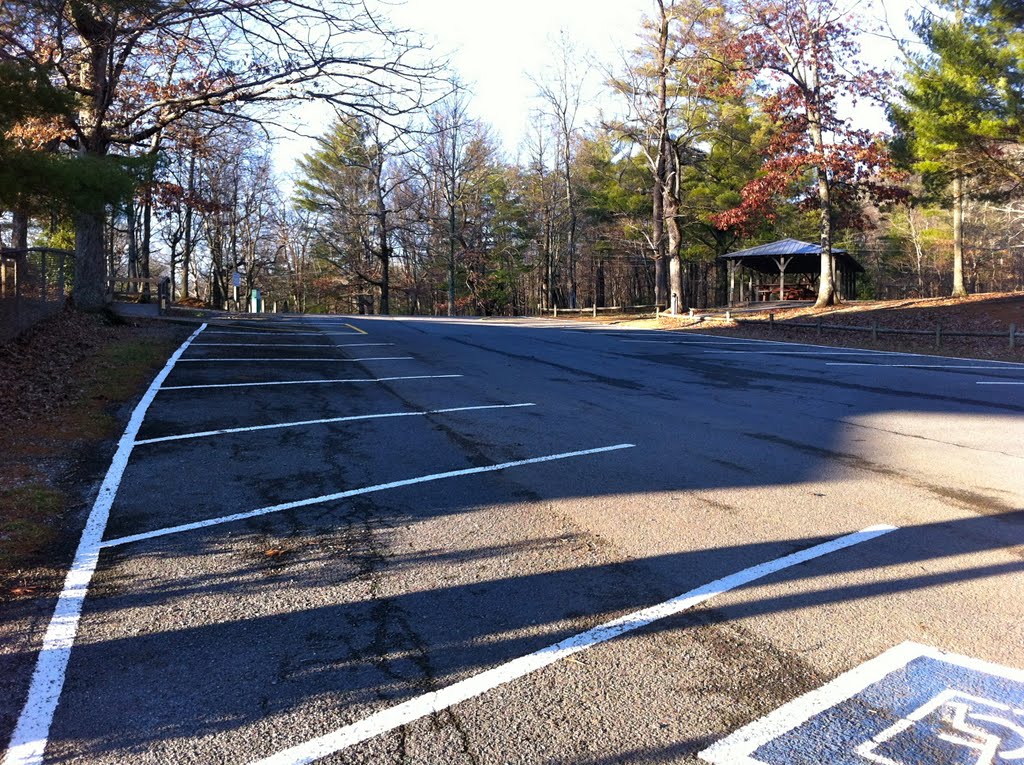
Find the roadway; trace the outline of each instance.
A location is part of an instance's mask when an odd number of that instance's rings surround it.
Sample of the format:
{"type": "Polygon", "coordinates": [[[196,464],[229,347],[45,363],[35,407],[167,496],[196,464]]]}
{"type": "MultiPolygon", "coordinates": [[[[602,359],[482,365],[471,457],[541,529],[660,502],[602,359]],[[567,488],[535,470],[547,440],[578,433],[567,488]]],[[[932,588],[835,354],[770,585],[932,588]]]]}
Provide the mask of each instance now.
{"type": "MultiPolygon", "coordinates": [[[[547,321],[275,316],[215,320],[195,334],[153,389],[120,448],[103,490],[80,549],[28,705],[3,763],[562,763],[691,762],[716,741],[907,640],[1009,667],[1024,668],[1024,365],[906,355],[547,321]]],[[[824,761],[807,752],[784,755],[786,763],[824,761]]]]}

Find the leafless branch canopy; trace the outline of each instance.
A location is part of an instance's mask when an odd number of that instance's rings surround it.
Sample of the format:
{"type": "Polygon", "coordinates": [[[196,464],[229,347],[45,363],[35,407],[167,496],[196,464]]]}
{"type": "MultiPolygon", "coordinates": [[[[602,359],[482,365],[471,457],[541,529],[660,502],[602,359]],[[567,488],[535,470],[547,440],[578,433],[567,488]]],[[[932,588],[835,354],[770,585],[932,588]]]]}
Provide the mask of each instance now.
{"type": "Polygon", "coordinates": [[[330,101],[345,111],[394,119],[430,101],[442,69],[411,32],[392,28],[358,0],[53,0],[0,0],[0,58],[19,60],[48,73],[56,85],[76,95],[81,105],[63,137],[81,150],[102,153],[109,147],[134,145],[149,139],[188,114],[223,110],[231,106],[261,104],[268,108],[286,101],[319,99],[330,101]]]}

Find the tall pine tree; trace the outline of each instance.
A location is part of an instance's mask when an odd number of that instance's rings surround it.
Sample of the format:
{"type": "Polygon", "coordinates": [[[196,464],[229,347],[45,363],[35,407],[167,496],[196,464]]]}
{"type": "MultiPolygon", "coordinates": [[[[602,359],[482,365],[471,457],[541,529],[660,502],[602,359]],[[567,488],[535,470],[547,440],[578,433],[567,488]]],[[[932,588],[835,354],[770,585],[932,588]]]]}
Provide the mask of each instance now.
{"type": "Polygon", "coordinates": [[[893,108],[891,118],[913,166],[930,185],[948,188],[953,217],[954,266],[952,296],[966,296],[963,271],[963,210],[970,182],[991,188],[1008,179],[1015,185],[1024,181],[1018,150],[1021,139],[1021,105],[1024,98],[1024,34],[1018,22],[1019,4],[1006,0],[979,3],[974,0],[940,0],[938,7],[920,17],[913,26],[927,48],[924,53],[910,55],[902,92],[904,103],[893,108]]]}

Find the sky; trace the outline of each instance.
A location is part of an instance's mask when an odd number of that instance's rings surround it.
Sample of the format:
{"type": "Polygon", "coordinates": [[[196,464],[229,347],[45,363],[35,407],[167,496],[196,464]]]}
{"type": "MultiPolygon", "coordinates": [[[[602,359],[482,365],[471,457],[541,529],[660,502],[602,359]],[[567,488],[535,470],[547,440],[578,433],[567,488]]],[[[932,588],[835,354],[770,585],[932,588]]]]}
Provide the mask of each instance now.
{"type": "MultiPolygon", "coordinates": [[[[619,51],[633,47],[643,13],[653,6],[653,0],[517,0],[513,3],[482,0],[410,0],[403,6],[397,7],[389,14],[397,23],[422,32],[429,39],[436,40],[438,51],[451,50],[454,67],[473,90],[472,109],[499,134],[507,152],[514,152],[526,130],[532,109],[538,105],[529,75],[539,76],[552,60],[552,48],[563,29],[582,53],[590,52],[597,61],[610,63],[622,60],[619,51]]],[[[600,73],[595,71],[590,78],[591,104],[598,96],[600,73]]]]}
{"type": "MultiPolygon", "coordinates": [[[[534,110],[538,105],[530,75],[539,76],[551,62],[553,43],[564,29],[581,53],[588,52],[605,67],[622,61],[622,52],[635,47],[642,16],[654,10],[654,0],[462,0],[408,0],[403,3],[381,3],[382,10],[396,26],[418,31],[440,56],[448,56],[453,68],[472,91],[470,106],[472,115],[491,125],[510,159],[516,158],[534,110]]],[[[907,28],[903,21],[907,8],[916,7],[917,0],[876,0],[859,0],[858,11],[873,18],[881,18],[884,10],[901,35],[907,28]]],[[[295,158],[313,146],[309,140],[291,139],[283,141],[274,152],[279,172],[289,173],[295,158]]],[[[876,37],[867,37],[862,41],[864,58],[877,66],[885,66],[895,54],[895,47],[876,37]]],[[[590,107],[583,121],[597,119],[597,105],[608,95],[602,90],[603,76],[598,67],[590,72],[587,101],[590,107]]],[[[883,129],[885,124],[881,109],[869,110],[862,104],[858,109],[857,118],[870,129],[883,129]]],[[[327,120],[327,115],[310,110],[305,125],[327,120]]]]}

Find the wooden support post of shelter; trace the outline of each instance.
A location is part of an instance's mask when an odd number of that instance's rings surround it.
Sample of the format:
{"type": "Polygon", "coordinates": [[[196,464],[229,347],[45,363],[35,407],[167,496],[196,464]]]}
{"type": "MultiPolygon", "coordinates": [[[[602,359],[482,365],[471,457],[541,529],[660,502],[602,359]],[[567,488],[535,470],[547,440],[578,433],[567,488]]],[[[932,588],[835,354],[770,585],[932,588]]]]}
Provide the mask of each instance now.
{"type": "Polygon", "coordinates": [[[779,268],[779,301],[785,301],[785,272],[788,265],[793,259],[793,257],[781,257],[777,258],[772,258],[779,268]]]}

